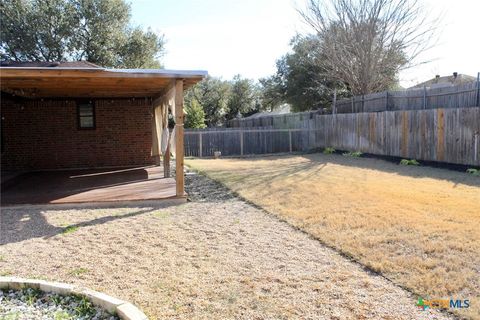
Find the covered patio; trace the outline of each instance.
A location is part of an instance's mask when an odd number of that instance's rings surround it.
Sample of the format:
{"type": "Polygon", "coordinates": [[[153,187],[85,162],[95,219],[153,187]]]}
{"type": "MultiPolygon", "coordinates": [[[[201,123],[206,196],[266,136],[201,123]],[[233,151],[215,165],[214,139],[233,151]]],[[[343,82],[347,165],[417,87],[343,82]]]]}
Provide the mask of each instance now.
{"type": "Polygon", "coordinates": [[[177,197],[175,179],[164,176],[163,168],[159,166],[150,166],[125,169],[95,169],[73,170],[43,171],[25,172],[9,179],[2,184],[2,191],[1,204],[5,206],[10,205],[92,203],[156,200],[181,200],[185,197],[177,197]]]}
{"type": "Polygon", "coordinates": [[[185,71],[154,69],[105,69],[92,64],[79,62],[66,63],[14,63],[0,68],[2,99],[2,175],[9,179],[2,179],[1,206],[23,204],[54,204],[148,200],[187,200],[184,188],[184,166],[183,125],[184,121],[183,98],[184,90],[204,78],[208,74],[204,71],[185,71]],[[175,179],[170,176],[170,154],[173,154],[175,163],[175,179]],[[169,128],[169,118],[175,123],[169,128]]]}

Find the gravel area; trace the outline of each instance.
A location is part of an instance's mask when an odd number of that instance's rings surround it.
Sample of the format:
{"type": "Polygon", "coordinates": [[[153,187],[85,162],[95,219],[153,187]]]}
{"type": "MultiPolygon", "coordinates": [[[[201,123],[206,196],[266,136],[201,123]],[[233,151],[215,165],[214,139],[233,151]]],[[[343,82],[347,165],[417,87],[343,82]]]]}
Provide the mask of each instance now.
{"type": "Polygon", "coordinates": [[[73,296],[64,296],[52,293],[48,293],[42,292],[29,288],[22,290],[0,290],[0,319],[21,320],[118,320],[118,317],[110,314],[104,310],[94,306],[87,300],[73,296]]]}
{"type": "Polygon", "coordinates": [[[257,157],[209,159],[186,159],[186,164],[228,187],[242,197],[313,236],[325,244],[354,259],[367,268],[384,276],[396,284],[427,299],[459,297],[467,297],[471,301],[469,308],[449,308],[461,317],[480,319],[480,178],[467,173],[425,166],[409,166],[374,158],[356,158],[333,154],[313,153],[290,155],[272,155],[257,157]]]}
{"type": "Polygon", "coordinates": [[[421,311],[415,306],[416,298],[384,278],[367,271],[358,264],[350,261],[306,234],[273,216],[235,197],[226,189],[205,177],[187,173],[186,184],[191,201],[183,205],[168,207],[135,207],[84,209],[38,208],[2,210],[0,229],[0,274],[52,280],[82,285],[131,302],[138,306],[152,319],[446,319],[451,316],[433,310],[421,311]]]}

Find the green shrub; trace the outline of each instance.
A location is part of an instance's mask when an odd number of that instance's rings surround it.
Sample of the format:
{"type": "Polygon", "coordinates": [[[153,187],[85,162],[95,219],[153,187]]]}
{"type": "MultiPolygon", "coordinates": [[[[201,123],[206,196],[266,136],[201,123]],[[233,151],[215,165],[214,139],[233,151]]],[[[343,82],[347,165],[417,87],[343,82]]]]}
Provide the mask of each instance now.
{"type": "Polygon", "coordinates": [[[343,156],[351,157],[356,158],[358,158],[362,156],[362,152],[356,151],[354,152],[347,152],[343,153],[343,156]]]}
{"type": "Polygon", "coordinates": [[[38,298],[41,294],[41,292],[39,289],[31,288],[27,288],[22,290],[25,297],[25,301],[27,304],[31,306],[32,305],[36,302],[38,298]]]}
{"type": "Polygon", "coordinates": [[[336,150],[332,147],[328,147],[324,149],[323,152],[325,154],[333,154],[336,150]]]}
{"type": "Polygon", "coordinates": [[[75,309],[75,314],[80,317],[89,318],[91,318],[94,314],[95,316],[96,311],[93,305],[87,298],[83,297],[76,297],[77,306],[75,309]]]}
{"type": "Polygon", "coordinates": [[[54,315],[54,320],[71,320],[74,318],[71,315],[64,311],[56,311],[54,315]]]}
{"type": "Polygon", "coordinates": [[[202,107],[196,99],[192,99],[191,101],[187,101],[185,105],[185,128],[204,128],[206,127],[205,122],[205,115],[204,111],[202,107]]]}
{"type": "Polygon", "coordinates": [[[466,170],[466,172],[475,176],[480,176],[480,169],[470,168],[466,170]]]}
{"type": "Polygon", "coordinates": [[[70,226],[65,227],[63,231],[62,230],[62,234],[67,234],[72,233],[78,230],[78,228],[79,227],[75,226],[70,225],[70,226]]]}
{"type": "Polygon", "coordinates": [[[420,164],[417,160],[413,159],[403,159],[400,161],[400,165],[401,165],[410,166],[408,165],[418,166],[420,164]]]}

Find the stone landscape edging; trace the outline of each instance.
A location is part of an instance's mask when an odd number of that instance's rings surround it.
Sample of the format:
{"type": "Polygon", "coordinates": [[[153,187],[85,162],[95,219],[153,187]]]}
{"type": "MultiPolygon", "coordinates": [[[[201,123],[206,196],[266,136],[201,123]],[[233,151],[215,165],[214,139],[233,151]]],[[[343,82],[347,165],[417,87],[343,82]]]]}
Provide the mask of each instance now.
{"type": "Polygon", "coordinates": [[[85,288],[68,284],[56,282],[51,282],[43,280],[27,279],[15,277],[0,277],[0,289],[9,289],[20,290],[26,288],[30,288],[37,289],[44,292],[49,292],[64,295],[79,295],[85,297],[95,305],[104,309],[111,313],[115,313],[121,320],[148,320],[147,316],[140,310],[131,303],[115,298],[100,292],[95,291],[85,288]]]}

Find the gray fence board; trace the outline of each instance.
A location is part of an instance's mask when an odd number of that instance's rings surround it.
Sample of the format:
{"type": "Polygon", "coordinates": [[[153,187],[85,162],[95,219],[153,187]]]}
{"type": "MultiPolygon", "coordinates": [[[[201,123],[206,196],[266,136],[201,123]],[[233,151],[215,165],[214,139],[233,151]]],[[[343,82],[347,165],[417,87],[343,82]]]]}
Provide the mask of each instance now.
{"type": "Polygon", "coordinates": [[[303,151],[319,148],[332,147],[336,149],[424,160],[480,166],[480,107],[469,108],[449,108],[418,110],[336,114],[330,115],[313,115],[306,113],[298,114],[293,117],[277,117],[272,120],[272,126],[253,128],[221,128],[194,130],[185,130],[185,155],[211,157],[216,150],[227,156],[303,151]],[[202,147],[200,150],[200,135],[202,139],[202,147]],[[240,141],[243,134],[243,149],[240,141]]]}
{"type": "Polygon", "coordinates": [[[417,110],[437,108],[460,108],[464,107],[477,106],[477,97],[479,89],[477,81],[451,86],[434,88],[414,89],[398,91],[388,91],[370,94],[363,96],[358,96],[348,99],[336,100],[336,113],[374,112],[403,110],[417,110]]]}
{"type": "MultiPolygon", "coordinates": [[[[452,86],[414,89],[398,91],[388,91],[371,94],[363,96],[356,96],[349,99],[337,100],[333,113],[339,114],[354,113],[364,113],[390,111],[415,110],[421,110],[443,108],[464,108],[480,106],[480,82],[475,81],[452,86]]],[[[323,111],[318,110],[308,112],[284,114],[282,115],[266,115],[261,117],[250,119],[234,119],[227,122],[227,127],[263,127],[286,128],[300,127],[301,122],[314,117],[323,111]]]]}

